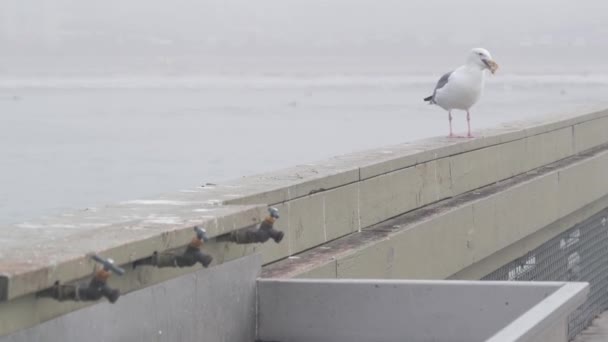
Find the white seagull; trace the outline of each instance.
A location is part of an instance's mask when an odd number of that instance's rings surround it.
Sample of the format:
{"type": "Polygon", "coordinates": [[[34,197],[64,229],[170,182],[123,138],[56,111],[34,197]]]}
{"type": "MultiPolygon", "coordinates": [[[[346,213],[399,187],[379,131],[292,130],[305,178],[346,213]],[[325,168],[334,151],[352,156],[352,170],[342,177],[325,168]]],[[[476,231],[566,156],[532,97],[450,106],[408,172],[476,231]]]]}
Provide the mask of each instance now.
{"type": "Polygon", "coordinates": [[[452,110],[463,110],[467,112],[467,116],[468,132],[467,137],[472,137],[471,130],[469,109],[476,103],[480,97],[484,86],[484,72],[487,68],[492,74],[498,69],[498,65],[492,58],[490,54],[486,49],[480,48],[475,48],[470,52],[465,65],[459,67],[453,71],[445,74],[439,80],[432,95],[423,100],[432,104],[436,104],[448,111],[450,128],[450,137],[454,137],[452,130],[452,110]]]}

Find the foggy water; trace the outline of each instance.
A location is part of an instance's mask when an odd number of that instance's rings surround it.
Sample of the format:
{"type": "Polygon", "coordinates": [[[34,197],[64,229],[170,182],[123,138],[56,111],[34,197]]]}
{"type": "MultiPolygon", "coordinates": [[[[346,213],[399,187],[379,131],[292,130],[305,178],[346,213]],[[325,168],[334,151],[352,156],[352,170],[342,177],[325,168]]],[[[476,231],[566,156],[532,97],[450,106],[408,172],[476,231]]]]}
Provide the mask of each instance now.
{"type": "MultiPolygon", "coordinates": [[[[0,221],[4,224],[68,210],[157,194],[313,161],[339,154],[447,133],[447,115],[441,109],[423,104],[422,98],[430,94],[439,75],[461,64],[470,47],[481,46],[488,48],[501,66],[497,75],[488,79],[485,95],[472,112],[473,129],[607,102],[608,82],[608,24],[603,21],[608,5],[605,1],[516,1],[497,3],[485,1],[310,0],[210,1],[109,1],[55,0],[51,1],[3,0],[0,4],[0,125],[0,221]]],[[[467,124],[461,112],[455,118],[456,131],[463,132],[467,124]]]]}

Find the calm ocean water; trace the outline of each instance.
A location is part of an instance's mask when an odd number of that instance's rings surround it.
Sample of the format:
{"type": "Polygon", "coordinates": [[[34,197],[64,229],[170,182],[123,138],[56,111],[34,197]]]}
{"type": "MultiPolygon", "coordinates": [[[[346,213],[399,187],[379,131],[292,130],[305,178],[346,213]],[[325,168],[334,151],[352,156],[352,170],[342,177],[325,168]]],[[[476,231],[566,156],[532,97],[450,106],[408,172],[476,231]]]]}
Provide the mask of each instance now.
{"type": "MultiPolygon", "coordinates": [[[[501,66],[497,75],[489,79],[485,95],[472,112],[474,129],[604,103],[608,92],[608,46],[607,0],[516,0],[490,3],[486,0],[329,0],[235,0],[229,1],[185,0],[174,3],[161,0],[108,0],[101,2],[66,0],[41,1],[2,0],[0,8],[0,225],[115,201],[132,199],[314,161],[335,155],[447,133],[447,116],[441,109],[423,104],[422,98],[430,94],[438,77],[460,64],[471,47],[487,47],[501,66]]],[[[466,120],[461,113],[455,120],[457,130],[464,131],[466,120]]]]}
{"type": "MultiPolygon", "coordinates": [[[[35,82],[20,80],[0,82],[0,173],[0,223],[7,224],[51,214],[192,187],[208,182],[218,182],[247,175],[314,161],[335,155],[447,133],[447,117],[441,109],[424,104],[422,99],[434,87],[435,75],[352,76],[346,75],[301,78],[276,75],[272,77],[161,79],[78,79],[35,82]]],[[[608,91],[608,78],[559,75],[498,75],[489,79],[485,94],[472,112],[473,128],[491,127],[500,123],[573,110],[605,102],[608,91]]],[[[456,131],[464,131],[466,122],[461,113],[455,118],[456,131]]]]}

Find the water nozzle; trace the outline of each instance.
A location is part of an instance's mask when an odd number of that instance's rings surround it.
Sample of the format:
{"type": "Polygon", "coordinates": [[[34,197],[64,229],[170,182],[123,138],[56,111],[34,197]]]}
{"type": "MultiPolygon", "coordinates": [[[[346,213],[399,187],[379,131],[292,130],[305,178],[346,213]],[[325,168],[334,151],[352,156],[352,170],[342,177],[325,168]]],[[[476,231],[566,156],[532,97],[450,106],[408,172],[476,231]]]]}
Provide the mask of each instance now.
{"type": "Polygon", "coordinates": [[[274,223],[279,217],[279,212],[277,208],[271,207],[268,208],[269,216],[265,218],[257,229],[253,228],[244,229],[232,232],[223,239],[221,240],[233,242],[239,244],[262,243],[272,239],[278,244],[283,238],[285,233],[273,228],[274,223]]]}
{"type": "Polygon", "coordinates": [[[198,239],[203,241],[206,242],[209,240],[207,233],[205,229],[195,225],[194,230],[198,239]]]}
{"type": "Polygon", "coordinates": [[[274,207],[272,207],[268,208],[268,209],[270,217],[277,219],[280,217],[278,209],[274,207]]]}
{"type": "Polygon", "coordinates": [[[182,254],[176,254],[172,252],[156,253],[147,258],[139,260],[133,263],[134,268],[141,265],[152,265],[160,268],[167,267],[189,267],[199,263],[206,269],[213,260],[211,255],[203,253],[201,250],[202,245],[209,240],[206,230],[196,225],[194,229],[196,236],[191,241],[182,254]]]}
{"type": "Polygon", "coordinates": [[[104,297],[111,303],[116,302],[120,296],[120,290],[111,288],[107,284],[107,279],[114,273],[120,276],[124,275],[125,270],[115,265],[112,259],[105,259],[96,254],[92,254],[89,258],[101,264],[102,268],[95,271],[93,277],[87,285],[63,285],[57,282],[51,288],[41,291],[36,296],[43,297],[53,298],[59,301],[96,301],[104,297]]]}
{"type": "Polygon", "coordinates": [[[101,258],[98,254],[93,254],[89,257],[95,261],[101,264],[102,264],[104,270],[109,271],[111,271],[116,274],[120,276],[124,275],[125,271],[125,270],[119,267],[115,266],[114,260],[110,258],[106,259],[101,258]]]}

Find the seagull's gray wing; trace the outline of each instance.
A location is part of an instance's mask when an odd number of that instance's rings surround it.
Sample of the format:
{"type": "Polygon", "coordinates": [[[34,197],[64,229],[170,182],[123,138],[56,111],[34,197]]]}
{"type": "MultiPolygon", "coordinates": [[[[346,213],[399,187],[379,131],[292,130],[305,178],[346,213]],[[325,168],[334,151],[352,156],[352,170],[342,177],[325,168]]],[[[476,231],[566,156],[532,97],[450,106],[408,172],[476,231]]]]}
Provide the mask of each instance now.
{"type": "Polygon", "coordinates": [[[431,103],[435,103],[434,100],[437,90],[441,89],[443,87],[448,83],[450,75],[451,76],[453,72],[454,71],[450,71],[442,76],[437,83],[432,95],[424,99],[424,100],[429,102],[431,103]]]}
{"type": "Polygon", "coordinates": [[[439,80],[434,90],[434,95],[438,89],[440,89],[447,84],[450,76],[452,75],[453,71],[450,71],[442,76],[439,80]]]}

